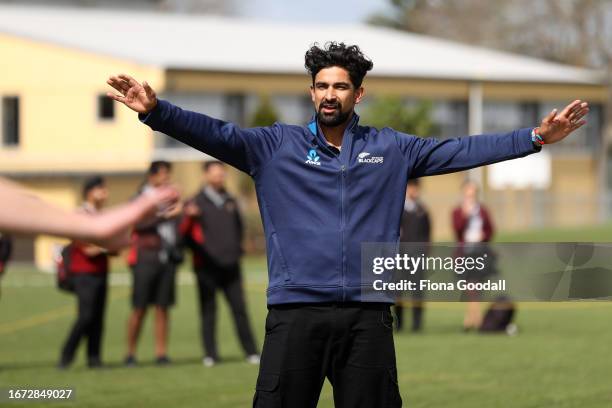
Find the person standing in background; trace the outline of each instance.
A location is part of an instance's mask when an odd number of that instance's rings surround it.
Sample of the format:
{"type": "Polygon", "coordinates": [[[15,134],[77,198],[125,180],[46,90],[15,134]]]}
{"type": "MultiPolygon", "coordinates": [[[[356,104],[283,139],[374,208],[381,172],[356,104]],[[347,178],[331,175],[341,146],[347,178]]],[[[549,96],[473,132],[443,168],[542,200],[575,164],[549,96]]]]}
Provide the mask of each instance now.
{"type": "MultiPolygon", "coordinates": [[[[161,366],[170,363],[167,353],[167,347],[169,327],[169,309],[175,302],[175,274],[177,266],[182,260],[182,254],[178,239],[178,226],[183,207],[177,203],[174,207],[164,210],[161,215],[150,220],[136,225],[132,237],[132,245],[128,260],[132,270],[133,283],[132,302],[132,311],[128,321],[127,336],[128,348],[125,364],[129,366],[137,365],[136,354],[137,344],[146,312],[149,305],[153,305],[155,309],[155,321],[154,326],[156,363],[161,366]]],[[[153,161],[149,168],[146,182],[139,191],[140,194],[147,194],[154,189],[169,185],[172,167],[170,162],[163,161],[153,161]]]]}
{"type": "MultiPolygon", "coordinates": [[[[419,256],[422,254],[427,255],[431,238],[431,224],[429,214],[427,209],[420,199],[420,184],[419,179],[409,179],[407,184],[406,195],[400,228],[400,242],[415,243],[420,244],[415,246],[411,245],[409,250],[416,252],[412,255],[419,256]]],[[[421,330],[422,326],[422,319],[424,307],[423,296],[423,291],[412,291],[412,331],[417,332],[421,330]]],[[[395,306],[395,311],[397,319],[397,323],[396,327],[399,332],[403,326],[403,308],[401,299],[395,306]]],[[[410,277],[418,282],[423,276],[423,272],[420,268],[410,277]]]]}
{"type": "Polygon", "coordinates": [[[214,366],[219,360],[216,338],[216,289],[222,290],[229,304],[240,341],[248,362],[254,364],[259,364],[259,356],[248,317],[242,281],[240,261],[242,250],[243,226],[236,200],[227,192],[225,186],[226,172],[224,164],[218,161],[210,161],[203,164],[203,177],[204,185],[200,192],[193,197],[185,207],[185,218],[181,226],[181,232],[187,236],[193,251],[194,269],[197,278],[202,324],[201,328],[205,355],[202,363],[206,366],[214,366]]]}
{"type": "MultiPolygon", "coordinates": [[[[77,298],[78,312],[77,320],[73,325],[63,346],[58,366],[61,370],[68,368],[72,362],[79,343],[81,339],[87,337],[87,363],[90,368],[97,368],[102,366],[101,350],[107,289],[107,277],[109,268],[108,259],[109,255],[106,250],[93,244],[89,244],[79,241],[73,241],[68,248],[70,255],[70,272],[73,276],[74,290],[77,298]]],[[[86,180],[83,186],[83,196],[84,202],[80,210],[91,215],[100,212],[108,197],[108,193],[104,179],[98,175],[86,180]]]]}
{"type": "MultiPolygon", "coordinates": [[[[462,185],[462,203],[454,209],[452,213],[452,222],[456,240],[459,245],[458,250],[462,251],[462,255],[477,256],[477,252],[484,250],[482,244],[490,241],[494,232],[494,227],[488,210],[479,200],[478,196],[479,192],[477,183],[467,179],[462,185]]],[[[480,309],[479,297],[479,293],[475,291],[469,291],[467,294],[468,298],[467,307],[463,325],[465,331],[475,330],[480,327],[482,319],[482,313],[480,309]]]]}

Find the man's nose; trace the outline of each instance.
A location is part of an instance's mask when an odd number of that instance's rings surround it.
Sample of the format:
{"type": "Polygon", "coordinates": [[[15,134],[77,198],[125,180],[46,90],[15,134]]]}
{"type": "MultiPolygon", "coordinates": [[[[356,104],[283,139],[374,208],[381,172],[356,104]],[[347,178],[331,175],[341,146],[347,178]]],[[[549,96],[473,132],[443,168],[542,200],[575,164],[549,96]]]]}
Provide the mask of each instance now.
{"type": "Polygon", "coordinates": [[[326,101],[331,102],[336,100],[336,95],[333,89],[328,89],[325,94],[324,98],[326,101]]]}

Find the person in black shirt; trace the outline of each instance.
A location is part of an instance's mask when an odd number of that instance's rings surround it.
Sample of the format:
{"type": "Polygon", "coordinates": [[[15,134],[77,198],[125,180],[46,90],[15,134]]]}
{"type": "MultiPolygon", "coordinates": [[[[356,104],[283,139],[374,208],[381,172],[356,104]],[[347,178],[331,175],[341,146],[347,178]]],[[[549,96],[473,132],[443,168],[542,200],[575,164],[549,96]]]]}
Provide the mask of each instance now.
{"type": "MultiPolygon", "coordinates": [[[[420,199],[420,184],[418,179],[410,179],[407,184],[406,195],[400,230],[400,242],[420,243],[424,244],[415,247],[411,246],[417,253],[413,255],[418,256],[422,253],[427,254],[429,244],[431,240],[431,225],[428,211],[420,199]]],[[[422,291],[414,291],[412,301],[412,331],[416,332],[420,331],[422,327],[423,305],[423,295],[422,291]]],[[[395,306],[397,330],[401,330],[403,326],[403,308],[401,300],[395,306]]],[[[412,277],[418,282],[422,276],[422,270],[418,270],[412,277]]]]}
{"type": "Polygon", "coordinates": [[[203,364],[210,367],[220,361],[216,343],[216,300],[215,295],[218,288],[222,290],[230,306],[237,332],[248,362],[255,364],[259,363],[259,356],[247,313],[242,282],[240,260],[242,253],[243,226],[236,200],[225,189],[226,172],[223,163],[216,160],[204,163],[203,172],[205,184],[201,191],[193,197],[185,207],[186,216],[181,226],[181,230],[193,251],[194,270],[197,278],[202,324],[202,336],[205,353],[203,364]]]}

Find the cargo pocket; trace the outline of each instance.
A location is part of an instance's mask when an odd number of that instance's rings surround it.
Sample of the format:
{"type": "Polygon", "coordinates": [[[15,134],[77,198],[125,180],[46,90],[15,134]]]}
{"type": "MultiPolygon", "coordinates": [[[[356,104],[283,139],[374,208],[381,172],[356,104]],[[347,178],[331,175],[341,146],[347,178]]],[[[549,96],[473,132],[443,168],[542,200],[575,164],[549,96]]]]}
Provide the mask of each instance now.
{"type": "Polygon", "coordinates": [[[266,335],[270,334],[275,328],[279,326],[282,322],[276,315],[276,311],[274,308],[270,308],[266,317],[265,324],[265,331],[266,335]]]}
{"type": "Polygon", "coordinates": [[[253,408],[281,408],[281,398],[279,390],[279,386],[280,378],[278,374],[272,374],[260,373],[257,380],[256,389],[253,404],[253,408]]]}
{"type": "Polygon", "coordinates": [[[383,310],[381,313],[380,317],[381,323],[384,327],[390,330],[393,330],[394,319],[393,314],[389,311],[391,310],[383,310]]]}
{"type": "Polygon", "coordinates": [[[398,408],[402,406],[402,400],[399,392],[399,388],[397,375],[397,371],[396,367],[391,367],[387,369],[389,379],[388,383],[387,402],[385,406],[388,408],[398,408]]]}

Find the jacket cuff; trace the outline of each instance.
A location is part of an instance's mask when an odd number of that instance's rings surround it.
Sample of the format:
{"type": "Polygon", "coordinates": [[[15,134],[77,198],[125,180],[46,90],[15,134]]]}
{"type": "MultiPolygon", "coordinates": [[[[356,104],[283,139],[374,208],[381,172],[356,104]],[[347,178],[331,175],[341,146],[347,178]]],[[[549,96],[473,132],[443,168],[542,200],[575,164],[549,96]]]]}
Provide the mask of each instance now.
{"type": "Polygon", "coordinates": [[[519,148],[520,152],[526,154],[539,152],[542,150],[542,146],[538,146],[532,141],[531,137],[531,133],[534,128],[530,127],[531,128],[526,128],[518,130],[519,148]]]}
{"type": "Polygon", "coordinates": [[[159,121],[163,116],[165,111],[167,111],[169,103],[166,101],[158,98],[157,105],[151,111],[145,114],[141,113],[138,114],[138,119],[143,123],[153,127],[155,123],[159,121]]]}

